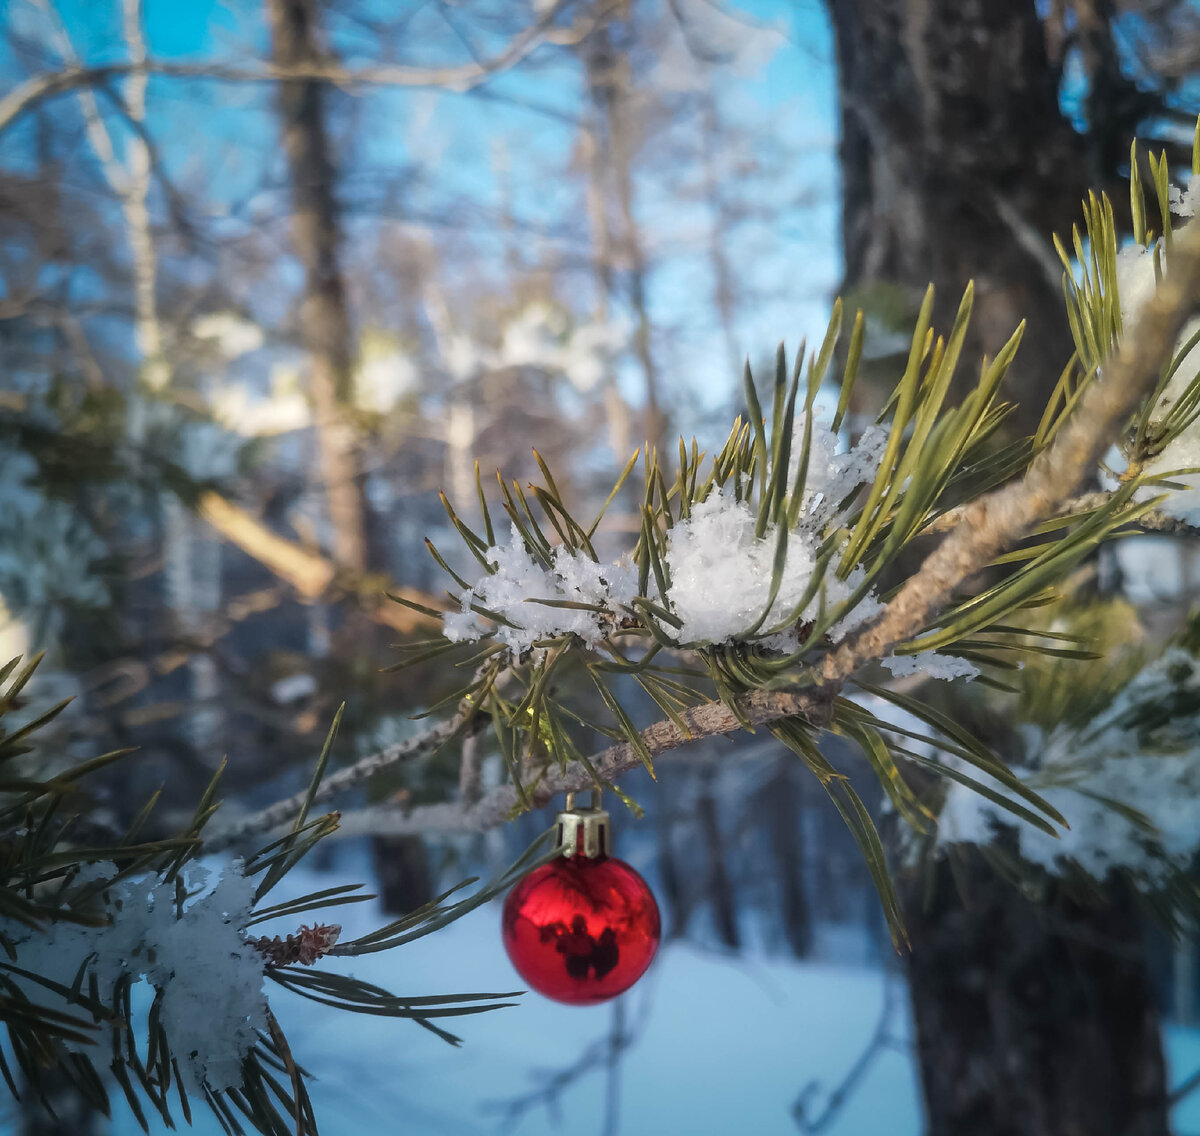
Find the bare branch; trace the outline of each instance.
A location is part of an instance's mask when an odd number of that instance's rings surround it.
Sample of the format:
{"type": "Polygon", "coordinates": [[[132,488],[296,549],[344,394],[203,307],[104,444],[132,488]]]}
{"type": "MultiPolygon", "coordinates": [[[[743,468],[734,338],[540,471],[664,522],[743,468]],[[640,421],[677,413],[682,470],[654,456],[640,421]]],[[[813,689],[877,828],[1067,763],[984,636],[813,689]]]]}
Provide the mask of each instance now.
{"type": "MultiPolygon", "coordinates": [[[[431,753],[453,737],[467,723],[467,716],[459,714],[407,741],[391,746],[325,778],[311,800],[310,805],[319,805],[339,794],[364,783],[377,773],[401,763],[431,753]]],[[[204,846],[206,852],[219,851],[294,821],[307,797],[305,791],[276,803],[205,839],[204,846]]]]}
{"type": "Polygon", "coordinates": [[[215,491],[209,490],[200,495],[197,507],[199,513],[221,536],[266,567],[307,600],[314,601],[328,596],[340,586],[350,593],[357,593],[373,620],[407,634],[432,623],[430,617],[382,598],[385,590],[428,606],[436,602],[434,598],[413,589],[389,584],[381,577],[375,591],[382,602],[371,603],[367,579],[313,550],[280,536],[247,511],[215,491]]]}
{"type": "MultiPolygon", "coordinates": [[[[438,832],[471,832],[495,827],[508,821],[521,804],[516,791],[510,784],[492,790],[474,804],[452,802],[408,808],[396,806],[376,806],[345,816],[339,835],[382,834],[390,836],[438,832]]],[[[689,730],[685,735],[671,720],[658,721],[639,733],[651,755],[655,757],[691,742],[722,734],[733,734],[745,727],[726,703],[717,699],[679,713],[689,730]]],[[[819,727],[828,722],[832,711],[833,688],[824,688],[818,692],[799,693],[754,691],[739,698],[739,709],[751,726],[767,725],[786,718],[801,717],[819,727]]],[[[560,794],[594,788],[595,782],[583,764],[573,763],[564,772],[552,767],[526,795],[531,808],[540,808],[560,794]]],[[[591,764],[602,781],[610,782],[642,764],[634,746],[622,741],[591,757],[591,764]]]]}
{"type": "Polygon", "coordinates": [[[0,134],[39,103],[67,92],[90,88],[116,78],[151,76],[243,83],[273,83],[285,80],[317,80],[348,88],[361,86],[434,87],[463,93],[471,90],[498,73],[517,65],[541,45],[570,46],[583,41],[617,4],[618,0],[598,6],[594,14],[565,28],[555,27],[555,19],[572,0],[558,0],[538,20],[514,36],[501,52],[474,63],[436,67],[383,64],[352,69],[330,61],[314,61],[286,67],[263,62],[246,64],[213,60],[193,62],[150,58],[94,66],[70,65],[59,71],[32,76],[0,98],[0,134]]]}

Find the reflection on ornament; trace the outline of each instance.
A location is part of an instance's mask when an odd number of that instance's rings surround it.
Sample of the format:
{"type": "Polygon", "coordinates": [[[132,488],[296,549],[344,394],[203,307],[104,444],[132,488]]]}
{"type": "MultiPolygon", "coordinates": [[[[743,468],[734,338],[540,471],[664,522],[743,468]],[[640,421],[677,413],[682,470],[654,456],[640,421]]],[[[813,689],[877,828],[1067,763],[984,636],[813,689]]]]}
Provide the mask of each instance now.
{"type": "Polygon", "coordinates": [[[565,849],[561,857],[534,870],[511,890],[503,907],[503,945],[519,974],[531,987],[549,998],[572,1004],[592,1004],[612,998],[627,990],[645,971],[656,953],[660,937],[660,919],[656,901],[644,879],[630,865],[609,856],[608,814],[599,808],[574,809],[572,795],[568,795],[567,810],[559,815],[559,838],[565,849]]]}

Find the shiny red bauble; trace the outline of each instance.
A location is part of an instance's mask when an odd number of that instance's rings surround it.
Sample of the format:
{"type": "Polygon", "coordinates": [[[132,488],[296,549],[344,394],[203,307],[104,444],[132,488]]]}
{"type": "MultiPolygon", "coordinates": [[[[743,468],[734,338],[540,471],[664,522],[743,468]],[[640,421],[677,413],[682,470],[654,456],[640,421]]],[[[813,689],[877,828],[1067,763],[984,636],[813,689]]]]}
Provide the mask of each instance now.
{"type": "Polygon", "coordinates": [[[503,942],[512,963],[529,986],[549,998],[572,1004],[592,1004],[613,998],[631,987],[645,972],[657,951],[661,933],[658,907],[648,884],[632,867],[617,858],[576,856],[560,858],[534,870],[509,891],[503,909],[503,942]]]}

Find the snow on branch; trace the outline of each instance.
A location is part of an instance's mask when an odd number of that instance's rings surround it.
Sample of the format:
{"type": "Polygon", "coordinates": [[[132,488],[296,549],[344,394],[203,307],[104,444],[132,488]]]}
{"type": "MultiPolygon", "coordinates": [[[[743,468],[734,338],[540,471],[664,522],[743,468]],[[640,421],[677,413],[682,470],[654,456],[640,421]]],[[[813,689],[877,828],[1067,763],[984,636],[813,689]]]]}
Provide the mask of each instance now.
{"type": "Polygon", "coordinates": [[[829,654],[821,671],[826,682],[841,683],[867,660],[881,658],[896,644],[919,632],[965,580],[985,568],[997,555],[1027,535],[1037,523],[1053,515],[1093,471],[1137,407],[1151,393],[1185,323],[1200,304],[1200,225],[1190,225],[1176,236],[1170,272],[1142,308],[1140,317],[1105,369],[1104,377],[1091,385],[1053,443],[1034,460],[1024,477],[971,503],[964,509],[958,525],[904,585],[879,621],[829,654]]]}
{"type": "MultiPolygon", "coordinates": [[[[178,883],[165,881],[157,873],[112,884],[101,891],[101,913],[109,920],[93,926],[62,920],[37,929],[10,919],[0,919],[0,935],[15,949],[15,969],[6,966],[12,981],[31,1002],[62,1012],[76,1011],[77,1003],[54,989],[72,990],[85,974],[94,979],[95,987],[83,983],[82,995],[113,1011],[120,1003],[123,983],[144,981],[157,992],[157,1025],[169,1040],[183,1087],[193,1096],[241,1085],[243,1061],[267,1025],[267,1001],[262,989],[266,958],[242,936],[250,919],[257,882],[243,875],[240,860],[229,866],[209,890],[207,869],[192,864],[178,883]]],[[[120,876],[116,864],[96,863],[79,870],[71,885],[79,890],[120,876]]],[[[63,1039],[67,1051],[99,1058],[111,1042],[106,1031],[86,1040],[63,1039]]]]}
{"type": "MultiPolygon", "coordinates": [[[[1025,745],[1029,758],[1026,780],[1071,818],[1071,828],[1055,838],[1024,824],[1015,825],[1021,858],[1059,875],[1076,866],[1101,881],[1112,871],[1125,870],[1147,886],[1160,889],[1192,864],[1197,848],[1197,806],[1200,801],[1200,770],[1193,750],[1200,723],[1200,662],[1189,651],[1175,645],[1140,671],[1116,694],[1108,708],[1080,730],[1059,726],[1046,733],[1032,726],[1025,745]]],[[[978,795],[952,783],[941,812],[938,839],[942,845],[962,842],[988,844],[1001,827],[1015,824],[978,795]]]]}
{"type": "MultiPolygon", "coordinates": [[[[1091,386],[1052,444],[1034,460],[1024,477],[955,511],[957,525],[870,625],[829,650],[821,667],[822,686],[806,693],[759,690],[741,696],[736,702],[742,718],[721,698],[688,708],[639,731],[640,746],[624,740],[564,769],[550,767],[526,797],[532,807],[543,805],[561,793],[594,787],[596,775],[608,782],[653,757],[691,741],[799,717],[819,728],[829,722],[833,701],[845,682],[863,665],[886,658],[893,647],[922,630],[964,583],[1067,503],[1153,386],[1200,294],[1200,227],[1193,226],[1177,235],[1170,274],[1144,308],[1142,315],[1099,381],[1091,386]]],[[[395,834],[479,830],[505,823],[521,800],[517,789],[506,785],[492,790],[473,803],[454,802],[410,808],[378,805],[343,817],[343,834],[359,831],[395,834]]],[[[323,801],[396,764],[432,752],[465,726],[475,713],[464,711],[413,739],[369,757],[325,780],[317,800],[323,801]]],[[[286,801],[242,821],[217,836],[213,845],[222,848],[285,823],[295,813],[298,798],[286,801]]],[[[538,587],[563,597],[582,586],[572,563],[556,559],[553,573],[543,571],[538,587]]],[[[971,665],[938,656],[926,662],[936,675],[968,674],[971,665]]],[[[901,673],[920,665],[892,662],[901,673]]],[[[1078,498],[1095,505],[1098,497],[1078,498]]]]}

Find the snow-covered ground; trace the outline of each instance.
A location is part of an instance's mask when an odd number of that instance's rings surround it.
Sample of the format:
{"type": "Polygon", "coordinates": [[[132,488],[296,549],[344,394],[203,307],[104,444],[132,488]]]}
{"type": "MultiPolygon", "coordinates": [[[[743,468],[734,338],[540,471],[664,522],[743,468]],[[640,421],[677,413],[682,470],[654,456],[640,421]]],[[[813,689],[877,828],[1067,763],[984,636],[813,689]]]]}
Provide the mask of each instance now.
{"type": "MultiPolygon", "coordinates": [[[[801,1089],[815,1080],[825,1092],[837,1086],[874,1036],[885,996],[885,975],[878,969],[712,954],[682,942],[665,947],[644,979],[625,997],[621,1014],[634,1039],[621,1055],[616,1099],[621,1136],[656,1133],[797,1133],[790,1111],[801,1089]]],[[[298,1061],[316,1075],[311,1090],[323,1136],[482,1136],[510,1130],[528,1136],[569,1131],[575,1136],[604,1133],[610,1081],[604,1058],[562,1091],[556,1112],[538,1103],[507,1124],[503,1105],[531,1092],[605,1042],[614,1026],[614,1006],[568,1008],[528,993],[518,1007],[445,1022],[464,1042],[457,1050],[408,1021],[346,1014],[287,994],[269,984],[272,1002],[298,1061]]],[[[393,953],[325,962],[405,994],[520,990],[521,984],[500,946],[498,902],[393,953]]],[[[902,1047],[880,1050],[835,1122],[824,1130],[832,1136],[917,1136],[918,1088],[910,1059],[902,1047]]],[[[297,872],[278,890],[278,899],[353,879],[353,867],[344,863],[335,874],[297,872]]],[[[387,921],[373,902],[331,912],[348,938],[387,921]]],[[[113,1136],[131,1136],[140,1131],[122,1101],[114,1099],[113,1136]]],[[[892,1034],[902,1039],[908,1032],[903,996],[894,998],[892,1034]]],[[[203,1107],[195,1110],[196,1132],[216,1136],[220,1130],[203,1107]]],[[[812,1097],[812,1109],[820,1111],[821,1091],[812,1097]]]]}
{"type": "MultiPolygon", "coordinates": [[[[891,984],[890,1045],[877,1049],[834,1121],[821,1130],[831,1136],[918,1136],[921,1130],[919,1088],[907,1040],[907,1001],[897,979],[876,966],[798,961],[744,953],[736,959],[677,942],[664,948],[648,974],[620,1005],[621,1024],[633,1039],[620,1055],[616,1077],[609,1074],[606,1045],[616,1020],[614,1006],[566,1007],[526,994],[520,1006],[445,1022],[464,1042],[457,1050],[410,1022],[345,1014],[267,986],[297,1060],[316,1075],[310,1087],[323,1136],[488,1136],[500,1133],[645,1136],[677,1132],[700,1136],[745,1132],[793,1136],[800,1131],[790,1115],[799,1093],[810,1084],[809,1115],[815,1116],[871,1043],[891,984]],[[546,1086],[556,1074],[569,1073],[589,1051],[598,1058],[565,1085],[550,1106],[542,1100],[507,1118],[505,1106],[546,1086]],[[615,1104],[619,1123],[608,1127],[608,1112],[615,1104]]],[[[388,954],[322,962],[407,994],[514,990],[521,986],[500,945],[498,902],[443,930],[388,954]]],[[[367,860],[343,845],[334,872],[295,871],[273,900],[367,877],[367,860]]],[[[1200,1068],[1200,1030],[1171,1027],[1166,1038],[1174,1085],[1200,1068]]],[[[331,912],[349,938],[387,921],[373,901],[331,912]]],[[[853,958],[864,957],[852,940],[829,928],[820,938],[822,956],[853,958]]],[[[1175,1121],[1180,1134],[1200,1133],[1199,1092],[1176,1108],[1175,1121]]],[[[133,1136],[140,1131],[117,1091],[111,1136],[133,1136]]],[[[202,1106],[194,1110],[199,1136],[219,1136],[220,1129],[202,1106]]],[[[166,1136],[161,1122],[150,1127],[154,1136],[166,1136]]]]}

